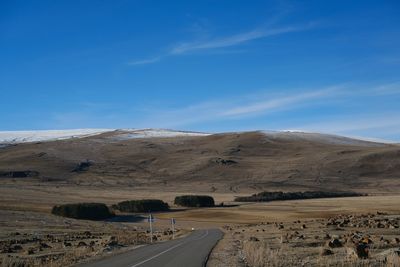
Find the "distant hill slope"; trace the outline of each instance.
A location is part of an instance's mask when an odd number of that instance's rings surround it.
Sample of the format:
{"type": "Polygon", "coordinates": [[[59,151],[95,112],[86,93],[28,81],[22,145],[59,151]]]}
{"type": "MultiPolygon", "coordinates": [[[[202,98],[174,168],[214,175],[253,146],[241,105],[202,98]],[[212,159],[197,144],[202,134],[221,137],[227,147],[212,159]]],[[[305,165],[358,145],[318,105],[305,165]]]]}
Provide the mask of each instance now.
{"type": "Polygon", "coordinates": [[[188,136],[197,136],[208,135],[204,133],[192,132],[179,131],[164,129],[127,129],[123,130],[105,129],[72,129],[70,130],[49,130],[27,131],[0,131],[0,144],[6,145],[7,144],[25,143],[32,142],[40,142],[62,140],[74,138],[81,138],[95,135],[107,132],[115,132],[115,138],[120,140],[125,139],[149,137],[165,137],[188,136]]]}
{"type": "Polygon", "coordinates": [[[0,179],[15,179],[46,183],[67,183],[93,185],[124,186],[131,186],[136,188],[155,187],[178,190],[189,190],[194,187],[198,190],[224,192],[252,192],[266,190],[354,190],[362,192],[400,192],[400,146],[396,145],[377,143],[330,135],[289,132],[256,132],[212,134],[178,132],[146,129],[139,132],[128,130],[108,131],[87,137],[36,143],[26,143],[0,148],[0,179]],[[20,174],[25,171],[28,175],[20,174]]]}

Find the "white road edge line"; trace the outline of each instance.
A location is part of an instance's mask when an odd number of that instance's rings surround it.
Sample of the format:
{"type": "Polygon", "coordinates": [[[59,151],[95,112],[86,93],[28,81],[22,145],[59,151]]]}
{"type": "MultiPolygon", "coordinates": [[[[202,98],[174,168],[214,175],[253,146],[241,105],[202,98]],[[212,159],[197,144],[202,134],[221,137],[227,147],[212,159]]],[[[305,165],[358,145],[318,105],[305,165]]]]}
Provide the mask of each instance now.
{"type": "Polygon", "coordinates": [[[169,251],[186,243],[187,242],[184,242],[180,243],[168,249],[161,252],[160,253],[153,256],[143,261],[131,266],[132,267],[136,267],[141,265],[155,258],[156,258],[169,251]]]}
{"type": "MultiPolygon", "coordinates": [[[[188,240],[184,242],[182,242],[159,253],[143,261],[129,267],[136,267],[141,265],[149,261],[162,255],[167,252],[184,244],[192,240],[188,240]]],[[[208,235],[208,230],[206,230],[206,233],[199,238],[198,239],[194,239],[193,241],[197,241],[202,239],[208,235]]]]}

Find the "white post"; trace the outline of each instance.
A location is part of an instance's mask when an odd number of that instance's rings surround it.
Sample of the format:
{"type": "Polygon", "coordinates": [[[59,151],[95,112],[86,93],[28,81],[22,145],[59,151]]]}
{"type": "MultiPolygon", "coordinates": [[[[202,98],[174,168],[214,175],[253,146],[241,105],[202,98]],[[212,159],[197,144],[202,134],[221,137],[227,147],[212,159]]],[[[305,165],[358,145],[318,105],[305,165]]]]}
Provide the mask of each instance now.
{"type": "Polygon", "coordinates": [[[174,218],[171,219],[172,229],[172,239],[174,239],[174,231],[175,233],[174,224],[174,218]]]}
{"type": "Polygon", "coordinates": [[[153,232],[152,223],[152,219],[153,219],[151,214],[149,214],[149,218],[150,230],[150,240],[152,244],[153,242],[153,232]]]}

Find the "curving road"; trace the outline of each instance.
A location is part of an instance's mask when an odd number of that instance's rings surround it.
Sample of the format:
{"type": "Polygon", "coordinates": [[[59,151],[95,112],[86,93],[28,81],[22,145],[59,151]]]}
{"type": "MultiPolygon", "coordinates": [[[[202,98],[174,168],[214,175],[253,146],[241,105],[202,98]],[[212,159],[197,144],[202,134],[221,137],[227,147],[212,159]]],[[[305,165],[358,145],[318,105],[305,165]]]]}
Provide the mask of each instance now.
{"type": "Polygon", "coordinates": [[[208,229],[204,230],[196,230],[188,236],[184,238],[163,242],[141,247],[131,251],[90,263],[79,265],[79,267],[155,267],[200,267],[205,265],[208,256],[218,240],[222,238],[223,234],[219,229],[208,229]]]}

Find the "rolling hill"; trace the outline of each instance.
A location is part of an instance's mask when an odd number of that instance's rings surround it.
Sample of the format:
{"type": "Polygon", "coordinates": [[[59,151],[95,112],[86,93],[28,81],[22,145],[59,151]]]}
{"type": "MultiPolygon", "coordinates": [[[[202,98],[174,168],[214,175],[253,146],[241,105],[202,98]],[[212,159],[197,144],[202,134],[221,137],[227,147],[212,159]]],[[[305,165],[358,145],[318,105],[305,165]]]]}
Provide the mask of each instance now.
{"type": "Polygon", "coordinates": [[[60,138],[39,138],[21,142],[14,138],[12,142],[3,142],[0,152],[0,178],[3,182],[36,183],[45,183],[118,187],[120,186],[137,188],[146,187],[174,188],[174,190],[193,188],[197,191],[222,192],[252,192],[266,190],[352,190],[371,193],[390,192],[400,192],[400,145],[378,143],[325,134],[294,132],[247,132],[212,134],[149,129],[141,130],[124,130],[104,130],[88,132],[79,136],[75,133],[69,136],[64,135],[60,138]]]}

